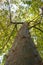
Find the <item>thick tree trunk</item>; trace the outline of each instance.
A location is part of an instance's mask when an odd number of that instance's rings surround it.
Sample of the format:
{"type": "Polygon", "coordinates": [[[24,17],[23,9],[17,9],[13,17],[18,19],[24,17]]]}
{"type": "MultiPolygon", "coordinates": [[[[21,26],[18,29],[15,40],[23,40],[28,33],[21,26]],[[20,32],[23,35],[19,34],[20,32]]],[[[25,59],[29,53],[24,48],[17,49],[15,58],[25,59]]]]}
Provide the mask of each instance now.
{"type": "Polygon", "coordinates": [[[28,29],[28,24],[27,23],[23,24],[23,25],[19,31],[13,44],[11,49],[10,50],[8,54],[8,57],[7,57],[5,65],[41,65],[41,63],[42,61],[40,56],[38,52],[32,39],[28,29]]]}

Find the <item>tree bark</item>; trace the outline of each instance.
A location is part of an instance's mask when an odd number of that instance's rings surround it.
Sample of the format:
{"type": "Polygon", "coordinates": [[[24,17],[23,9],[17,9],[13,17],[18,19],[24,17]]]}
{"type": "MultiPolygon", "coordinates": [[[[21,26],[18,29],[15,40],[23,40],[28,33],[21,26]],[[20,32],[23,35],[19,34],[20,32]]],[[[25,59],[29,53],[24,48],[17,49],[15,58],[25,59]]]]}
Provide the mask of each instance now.
{"type": "Polygon", "coordinates": [[[28,24],[26,23],[24,23],[18,33],[13,44],[11,49],[10,50],[8,54],[8,56],[6,60],[5,65],[41,65],[42,60],[39,54],[33,41],[31,37],[30,33],[28,29],[28,24]]]}

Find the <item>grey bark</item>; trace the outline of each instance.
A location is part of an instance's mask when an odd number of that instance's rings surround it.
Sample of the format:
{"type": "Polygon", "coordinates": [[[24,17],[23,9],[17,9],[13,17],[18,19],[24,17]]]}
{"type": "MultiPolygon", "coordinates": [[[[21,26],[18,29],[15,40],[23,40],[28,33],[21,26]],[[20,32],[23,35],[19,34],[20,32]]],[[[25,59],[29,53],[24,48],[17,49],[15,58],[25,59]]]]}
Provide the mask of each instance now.
{"type": "Polygon", "coordinates": [[[31,37],[30,33],[28,29],[28,24],[26,23],[24,23],[18,33],[13,44],[11,49],[10,50],[8,54],[8,56],[6,60],[5,65],[41,65],[42,60],[39,54],[33,41],[31,37]]]}

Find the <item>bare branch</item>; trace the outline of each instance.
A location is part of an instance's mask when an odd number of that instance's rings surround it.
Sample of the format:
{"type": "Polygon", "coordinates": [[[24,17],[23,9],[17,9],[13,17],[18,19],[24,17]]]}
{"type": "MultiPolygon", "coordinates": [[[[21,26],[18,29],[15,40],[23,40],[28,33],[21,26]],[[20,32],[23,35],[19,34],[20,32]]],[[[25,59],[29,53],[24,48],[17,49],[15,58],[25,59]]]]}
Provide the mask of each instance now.
{"type": "Polygon", "coordinates": [[[35,28],[42,32],[43,34],[43,30],[39,29],[41,28],[35,27],[33,28],[35,28]]]}
{"type": "MultiPolygon", "coordinates": [[[[12,21],[9,23],[16,24],[23,24],[27,21],[23,22],[12,22],[12,21]]],[[[34,22],[35,19],[37,18],[38,21],[38,17],[39,15],[31,21],[27,22],[29,25],[29,23],[34,22]]]]}
{"type": "Polygon", "coordinates": [[[11,11],[11,9],[9,1],[7,0],[9,7],[9,12],[10,18],[10,22],[12,22],[11,11]]]}
{"type": "Polygon", "coordinates": [[[29,27],[29,29],[33,28],[38,25],[40,24],[40,20],[39,22],[35,23],[33,26],[29,27]]]}

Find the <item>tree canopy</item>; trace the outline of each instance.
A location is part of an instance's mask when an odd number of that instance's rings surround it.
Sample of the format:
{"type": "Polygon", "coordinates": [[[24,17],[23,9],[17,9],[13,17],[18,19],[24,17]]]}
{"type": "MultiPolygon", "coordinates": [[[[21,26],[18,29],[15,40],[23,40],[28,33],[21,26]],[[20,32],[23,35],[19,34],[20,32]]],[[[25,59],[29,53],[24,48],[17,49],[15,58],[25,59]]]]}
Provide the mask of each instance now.
{"type": "Polygon", "coordinates": [[[15,36],[16,36],[18,31],[22,25],[21,24],[17,24],[17,23],[21,23],[24,22],[22,23],[26,22],[29,23],[30,27],[30,32],[35,44],[36,44],[38,50],[43,60],[43,0],[10,0],[12,1],[8,0],[1,0],[3,1],[0,0],[0,55],[4,54],[2,53],[7,53],[8,51],[11,47],[13,42],[14,42],[15,36]],[[18,22],[15,24],[13,23],[18,22]]]}

